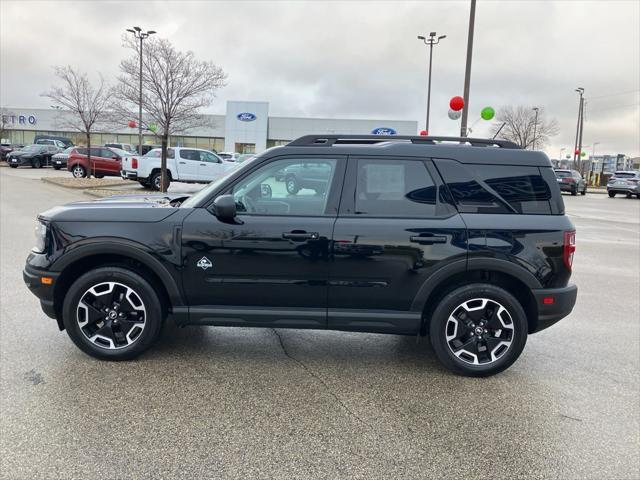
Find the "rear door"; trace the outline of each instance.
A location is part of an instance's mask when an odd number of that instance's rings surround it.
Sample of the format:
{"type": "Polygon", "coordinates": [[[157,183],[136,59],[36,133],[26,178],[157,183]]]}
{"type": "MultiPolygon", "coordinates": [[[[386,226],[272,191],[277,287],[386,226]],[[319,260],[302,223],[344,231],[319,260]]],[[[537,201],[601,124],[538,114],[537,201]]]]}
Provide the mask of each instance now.
{"type": "Polygon", "coordinates": [[[465,224],[452,205],[444,201],[443,186],[431,162],[427,159],[402,157],[396,158],[350,157],[339,215],[334,229],[333,258],[330,270],[328,298],[328,327],[332,329],[359,330],[402,333],[416,333],[420,327],[422,312],[412,310],[412,304],[421,287],[435,271],[450,262],[465,262],[467,253],[465,224]]]}
{"type": "Polygon", "coordinates": [[[101,158],[103,163],[105,175],[116,176],[120,175],[121,165],[121,158],[118,154],[107,148],[101,148],[101,158]]]}
{"type": "Polygon", "coordinates": [[[179,158],[176,158],[179,177],[180,180],[195,181],[199,179],[200,157],[199,151],[194,149],[180,148],[179,151],[179,158]]]}

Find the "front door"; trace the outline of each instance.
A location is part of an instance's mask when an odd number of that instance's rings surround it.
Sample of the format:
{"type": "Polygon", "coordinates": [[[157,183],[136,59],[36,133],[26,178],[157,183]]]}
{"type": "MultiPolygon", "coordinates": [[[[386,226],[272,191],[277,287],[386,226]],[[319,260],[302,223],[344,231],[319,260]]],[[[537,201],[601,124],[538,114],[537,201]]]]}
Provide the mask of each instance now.
{"type": "Polygon", "coordinates": [[[422,312],[411,307],[421,287],[433,272],[448,262],[466,259],[466,229],[460,215],[448,204],[442,202],[439,192],[442,187],[437,174],[430,162],[415,158],[356,158],[350,157],[339,217],[334,228],[334,248],[329,281],[328,326],[333,329],[360,330],[402,333],[416,333],[420,327],[422,312]]]}
{"type": "Polygon", "coordinates": [[[248,171],[225,192],[235,197],[238,213],[235,223],[222,223],[206,208],[197,209],[184,221],[183,230],[184,288],[190,306],[191,322],[223,325],[280,326],[317,328],[326,327],[327,287],[331,238],[336,217],[345,166],[345,158],[333,157],[290,157],[271,160],[248,171]],[[331,171],[321,194],[311,189],[302,189],[294,194],[287,193],[284,180],[277,181],[278,173],[291,165],[303,165],[308,162],[322,162],[328,164],[331,171]]]}
{"type": "Polygon", "coordinates": [[[176,159],[179,178],[180,180],[191,181],[195,181],[199,180],[200,156],[200,151],[193,149],[181,148],[179,151],[179,158],[176,159]]]}
{"type": "Polygon", "coordinates": [[[199,180],[209,182],[217,178],[227,171],[228,167],[223,163],[222,159],[211,152],[201,150],[198,151],[200,160],[199,165],[198,174],[199,180]]]}

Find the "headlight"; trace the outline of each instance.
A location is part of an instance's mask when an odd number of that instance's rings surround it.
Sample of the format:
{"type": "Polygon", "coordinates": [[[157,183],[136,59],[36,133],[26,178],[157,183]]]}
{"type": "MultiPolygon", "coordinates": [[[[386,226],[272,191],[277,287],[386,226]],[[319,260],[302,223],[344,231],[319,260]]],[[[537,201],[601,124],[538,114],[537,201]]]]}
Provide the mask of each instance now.
{"type": "Polygon", "coordinates": [[[33,251],[39,253],[44,253],[46,249],[47,243],[47,236],[48,226],[44,223],[39,220],[36,221],[35,232],[36,242],[34,248],[33,246],[33,251]]]}

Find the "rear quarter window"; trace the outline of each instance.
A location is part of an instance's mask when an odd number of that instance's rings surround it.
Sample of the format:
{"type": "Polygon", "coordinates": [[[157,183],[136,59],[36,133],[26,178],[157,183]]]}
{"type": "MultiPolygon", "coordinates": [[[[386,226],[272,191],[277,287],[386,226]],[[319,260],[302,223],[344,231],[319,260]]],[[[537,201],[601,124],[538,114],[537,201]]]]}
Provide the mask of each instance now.
{"type": "Polygon", "coordinates": [[[555,176],[550,167],[548,172],[553,180],[552,185],[538,167],[502,165],[470,164],[462,164],[453,160],[436,159],[436,164],[458,208],[461,213],[542,214],[556,213],[557,207],[552,209],[553,191],[559,193],[555,176]]]}

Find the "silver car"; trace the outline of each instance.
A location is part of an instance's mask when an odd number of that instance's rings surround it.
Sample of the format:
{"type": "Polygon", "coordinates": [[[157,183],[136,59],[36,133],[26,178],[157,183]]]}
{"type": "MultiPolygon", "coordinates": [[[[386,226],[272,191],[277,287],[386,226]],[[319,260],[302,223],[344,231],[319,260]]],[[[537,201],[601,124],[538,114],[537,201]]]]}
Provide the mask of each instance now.
{"type": "Polygon", "coordinates": [[[607,184],[607,192],[610,197],[615,197],[616,193],[625,194],[629,198],[633,197],[633,195],[640,199],[640,171],[616,171],[609,180],[607,184]]]}

